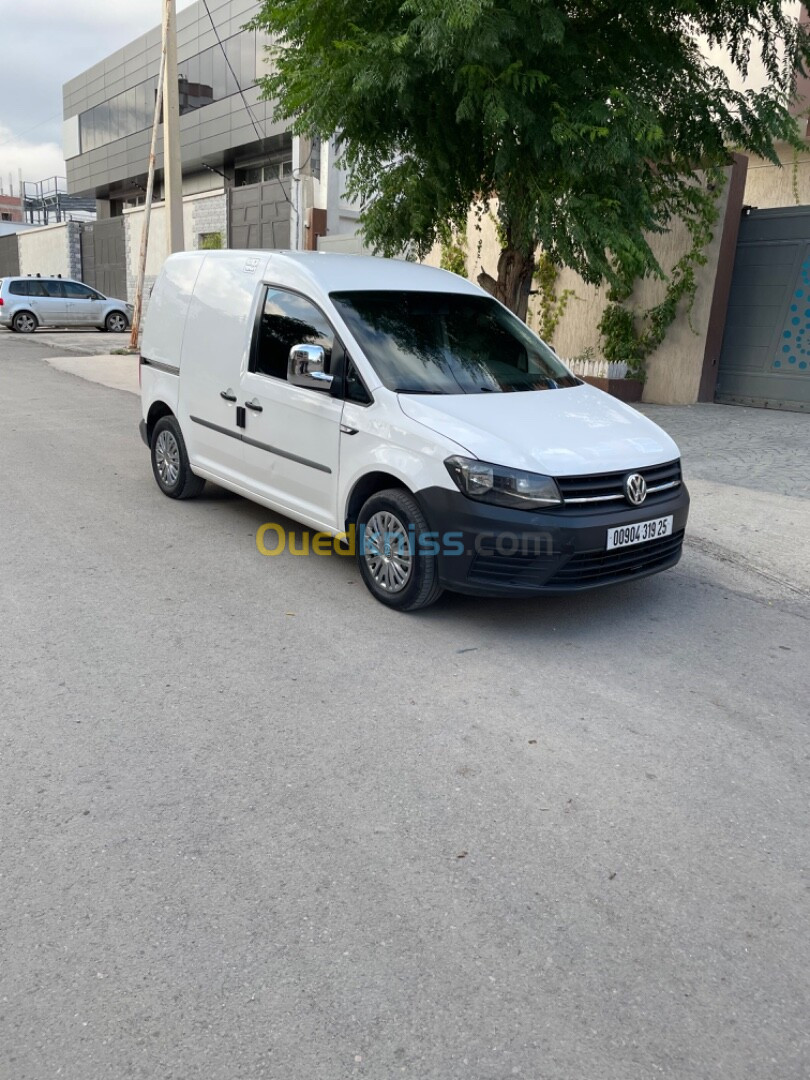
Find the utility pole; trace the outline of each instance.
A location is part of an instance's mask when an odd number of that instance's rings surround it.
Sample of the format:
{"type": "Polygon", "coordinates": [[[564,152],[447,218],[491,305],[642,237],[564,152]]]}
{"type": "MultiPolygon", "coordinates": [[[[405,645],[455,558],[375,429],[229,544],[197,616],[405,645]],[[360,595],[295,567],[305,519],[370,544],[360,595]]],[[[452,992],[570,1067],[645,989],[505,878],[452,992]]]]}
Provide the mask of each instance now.
{"type": "Polygon", "coordinates": [[[164,120],[164,175],[167,246],[167,254],[185,250],[183,222],[182,179],[179,122],[179,101],[176,20],[176,0],[164,0],[163,44],[166,60],[163,116],[164,120]]]}
{"type": "Polygon", "coordinates": [[[154,185],[157,137],[162,107],[166,64],[166,48],[162,52],[152,129],[147,184],[141,240],[137,283],[131,328],[130,347],[134,349],[138,348],[148,245],[149,231],[154,185]]]}

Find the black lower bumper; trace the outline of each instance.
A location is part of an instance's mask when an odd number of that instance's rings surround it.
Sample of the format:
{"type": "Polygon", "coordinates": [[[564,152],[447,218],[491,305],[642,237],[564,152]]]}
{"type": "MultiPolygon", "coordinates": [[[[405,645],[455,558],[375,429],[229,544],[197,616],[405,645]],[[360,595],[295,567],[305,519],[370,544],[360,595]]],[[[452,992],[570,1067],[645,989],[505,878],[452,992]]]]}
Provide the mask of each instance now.
{"type": "Polygon", "coordinates": [[[652,498],[639,508],[614,504],[611,508],[562,508],[539,512],[513,510],[473,501],[460,493],[436,487],[416,493],[433,534],[438,534],[439,578],[449,590],[479,595],[509,595],[566,594],[644,577],[675,566],[680,557],[689,507],[689,494],[683,484],[674,495],[652,498]],[[608,551],[606,547],[608,530],[668,516],[673,515],[671,535],[608,551]]]}

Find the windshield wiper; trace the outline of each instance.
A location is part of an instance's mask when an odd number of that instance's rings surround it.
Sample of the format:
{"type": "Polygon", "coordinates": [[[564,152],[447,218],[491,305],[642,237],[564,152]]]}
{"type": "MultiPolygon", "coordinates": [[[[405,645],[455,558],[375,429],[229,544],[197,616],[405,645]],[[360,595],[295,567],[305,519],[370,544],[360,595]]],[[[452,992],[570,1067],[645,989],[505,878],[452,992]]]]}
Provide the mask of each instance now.
{"type": "Polygon", "coordinates": [[[423,389],[401,388],[395,388],[394,392],[405,394],[416,394],[439,395],[443,395],[447,392],[436,389],[423,389]]]}

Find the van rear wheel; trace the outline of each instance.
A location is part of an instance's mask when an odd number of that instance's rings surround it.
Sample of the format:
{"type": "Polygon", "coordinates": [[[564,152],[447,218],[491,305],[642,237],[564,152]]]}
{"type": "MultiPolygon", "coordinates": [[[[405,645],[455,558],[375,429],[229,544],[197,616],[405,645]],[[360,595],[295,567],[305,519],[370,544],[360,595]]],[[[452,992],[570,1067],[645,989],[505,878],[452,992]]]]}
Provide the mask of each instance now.
{"type": "Polygon", "coordinates": [[[158,420],[153,430],[150,445],[153,472],[157,483],[163,493],[168,497],[175,499],[187,499],[197,497],[204,488],[205,480],[192,472],[190,467],[183,437],[177,420],[172,416],[165,416],[158,420]]]}
{"type": "Polygon", "coordinates": [[[438,563],[436,555],[424,553],[425,538],[429,531],[427,522],[416,499],[405,489],[387,489],[371,496],[362,507],[357,522],[357,561],[365,584],[374,597],[387,606],[403,611],[414,611],[430,606],[439,598],[443,590],[438,580],[438,563]]]}

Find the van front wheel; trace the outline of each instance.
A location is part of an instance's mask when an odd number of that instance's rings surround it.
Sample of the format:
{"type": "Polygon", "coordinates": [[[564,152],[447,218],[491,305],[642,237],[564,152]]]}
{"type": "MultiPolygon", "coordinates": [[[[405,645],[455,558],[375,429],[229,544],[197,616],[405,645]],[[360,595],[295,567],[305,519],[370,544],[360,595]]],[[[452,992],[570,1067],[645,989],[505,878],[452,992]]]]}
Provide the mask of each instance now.
{"type": "Polygon", "coordinates": [[[198,496],[204,488],[205,480],[197,476],[191,471],[183,438],[179,425],[173,416],[165,416],[158,420],[153,430],[150,444],[153,473],[160,489],[166,496],[176,499],[188,499],[198,496]]]}
{"type": "Polygon", "coordinates": [[[361,575],[370,592],[383,604],[402,611],[413,611],[432,605],[443,591],[438,581],[437,556],[425,552],[428,524],[415,498],[404,489],[388,489],[372,495],[361,508],[357,523],[357,557],[361,575]]]}

